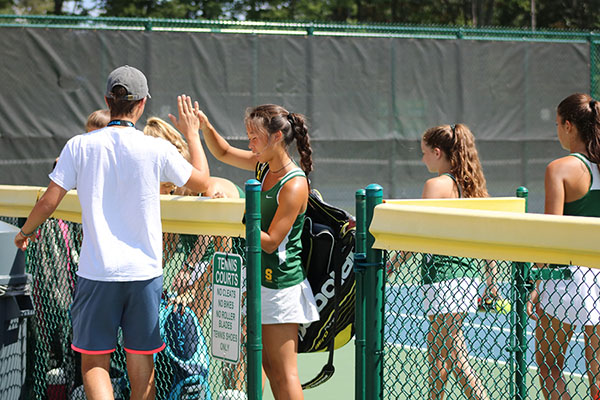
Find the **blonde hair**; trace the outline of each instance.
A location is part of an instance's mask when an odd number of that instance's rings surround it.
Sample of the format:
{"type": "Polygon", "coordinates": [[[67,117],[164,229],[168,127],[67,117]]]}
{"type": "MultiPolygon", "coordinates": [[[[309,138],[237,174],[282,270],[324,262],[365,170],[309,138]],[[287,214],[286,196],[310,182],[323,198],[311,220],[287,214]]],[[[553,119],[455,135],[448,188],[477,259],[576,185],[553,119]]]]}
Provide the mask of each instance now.
{"type": "MultiPolygon", "coordinates": [[[[158,117],[150,117],[147,121],[143,131],[145,135],[163,139],[166,140],[175,146],[179,153],[189,162],[190,160],[190,156],[188,146],[180,133],[170,124],[158,117]]],[[[184,187],[178,187],[174,184],[172,194],[181,195],[187,195],[194,196],[199,194],[184,187]]]]}
{"type": "Polygon", "coordinates": [[[146,125],[143,130],[144,134],[154,137],[165,139],[175,146],[179,152],[186,160],[190,161],[190,156],[188,146],[180,133],[170,124],[158,117],[152,117],[147,120],[146,125]]]}
{"type": "Polygon", "coordinates": [[[104,109],[100,109],[93,112],[88,116],[85,127],[87,132],[88,132],[106,127],[110,120],[110,114],[109,110],[104,109]]]}
{"type": "Polygon", "coordinates": [[[474,136],[468,127],[463,124],[457,124],[455,125],[442,125],[428,129],[423,135],[423,140],[426,145],[432,148],[438,148],[445,154],[451,165],[451,172],[456,179],[458,184],[462,190],[463,197],[467,198],[488,197],[486,182],[475,144],[475,140],[474,136]]]}

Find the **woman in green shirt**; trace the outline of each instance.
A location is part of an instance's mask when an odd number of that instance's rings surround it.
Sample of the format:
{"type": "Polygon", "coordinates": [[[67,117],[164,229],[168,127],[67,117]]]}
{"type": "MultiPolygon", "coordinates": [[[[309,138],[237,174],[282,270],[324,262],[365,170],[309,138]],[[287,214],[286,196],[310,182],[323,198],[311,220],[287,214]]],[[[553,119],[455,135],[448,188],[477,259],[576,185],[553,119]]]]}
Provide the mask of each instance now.
{"type": "MultiPolygon", "coordinates": [[[[431,323],[427,338],[428,348],[430,399],[442,399],[449,374],[453,372],[468,398],[487,399],[488,394],[470,364],[466,342],[462,329],[463,321],[468,312],[477,311],[478,278],[480,274],[478,263],[473,259],[427,254],[423,258],[421,273],[424,295],[423,307],[431,323]]],[[[486,183],[475,145],[474,136],[465,124],[443,125],[428,129],[423,135],[421,143],[422,159],[429,171],[438,175],[425,182],[422,198],[455,198],[488,197],[486,183]]],[[[489,289],[495,294],[491,281],[488,278],[489,289]]]]}
{"type": "MultiPolygon", "coordinates": [[[[600,270],[579,266],[562,267],[571,270],[572,276],[571,280],[552,280],[541,283],[539,289],[540,298],[534,314],[532,306],[538,302],[538,290],[533,292],[529,311],[537,322],[535,331],[536,343],[536,360],[539,369],[543,398],[570,398],[563,374],[566,351],[576,326],[583,326],[585,348],[584,353],[590,386],[590,399],[600,399],[600,270]]],[[[600,104],[587,94],[576,93],[565,98],[557,107],[556,122],[558,139],[562,147],[572,153],[553,161],[547,166],[545,176],[545,214],[600,217],[600,104]]]]}
{"type": "Polygon", "coordinates": [[[246,110],[245,121],[250,151],[232,147],[226,140],[217,133],[203,113],[199,111],[200,126],[208,148],[217,159],[233,166],[255,172],[256,177],[261,181],[261,244],[262,248],[261,281],[263,356],[263,366],[270,383],[275,398],[303,399],[303,395],[297,369],[298,324],[312,322],[319,319],[316,303],[302,266],[300,254],[302,246],[300,238],[308,199],[309,187],[306,175],[312,171],[312,154],[306,125],[302,115],[289,112],[280,106],[268,104],[246,110]],[[296,165],[287,150],[292,141],[296,142],[301,168],[296,165]]]}

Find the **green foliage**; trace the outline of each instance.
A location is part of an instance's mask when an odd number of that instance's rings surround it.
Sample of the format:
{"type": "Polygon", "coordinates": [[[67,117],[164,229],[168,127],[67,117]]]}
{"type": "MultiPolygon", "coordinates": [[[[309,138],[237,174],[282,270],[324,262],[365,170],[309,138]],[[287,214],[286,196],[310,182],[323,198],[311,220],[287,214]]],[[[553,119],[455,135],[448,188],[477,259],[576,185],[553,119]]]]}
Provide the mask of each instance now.
{"type": "MultiPolygon", "coordinates": [[[[105,11],[104,16],[124,17],[167,18],[194,18],[203,17],[203,8],[212,6],[207,3],[219,3],[219,1],[211,1],[179,0],[175,1],[157,0],[102,0],[105,11]]],[[[211,17],[219,16],[213,13],[211,17]]]]}
{"type": "Polygon", "coordinates": [[[585,1],[571,0],[556,0],[558,1],[546,2],[538,1],[539,5],[538,12],[538,25],[553,28],[565,29],[586,30],[597,29],[600,25],[600,17],[597,12],[600,2],[599,0],[589,0],[585,1]]]}
{"type": "Polygon", "coordinates": [[[266,21],[301,21],[361,23],[425,24],[471,26],[497,26],[521,28],[530,28],[532,23],[531,6],[535,5],[536,28],[549,28],[583,30],[592,30],[600,28],[600,14],[595,12],[600,4],[600,0],[415,0],[76,0],[69,3],[68,11],[64,6],[64,0],[0,0],[0,13],[14,14],[37,14],[96,15],[120,17],[247,20],[266,21]]]}
{"type": "Polygon", "coordinates": [[[0,0],[0,14],[12,14],[12,8],[13,2],[9,0],[0,0]]]}
{"type": "Polygon", "coordinates": [[[54,9],[54,0],[0,0],[0,9],[3,13],[5,10],[7,14],[32,14],[36,15],[41,14],[50,14],[54,9]]]}

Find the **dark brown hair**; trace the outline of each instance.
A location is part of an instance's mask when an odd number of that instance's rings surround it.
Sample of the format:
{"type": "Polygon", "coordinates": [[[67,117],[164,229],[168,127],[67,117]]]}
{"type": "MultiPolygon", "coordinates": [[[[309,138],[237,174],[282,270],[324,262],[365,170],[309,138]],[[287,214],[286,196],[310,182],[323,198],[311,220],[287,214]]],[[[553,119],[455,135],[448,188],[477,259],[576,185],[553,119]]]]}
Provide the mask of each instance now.
{"type": "Polygon", "coordinates": [[[600,105],[591,96],[581,93],[575,93],[562,100],[557,108],[557,113],[560,118],[562,123],[568,121],[576,127],[581,139],[584,143],[586,147],[590,161],[600,165],[600,105]]]}
{"type": "Polygon", "coordinates": [[[484,197],[489,197],[486,186],[486,182],[476,148],[474,135],[466,125],[462,124],[454,125],[442,125],[428,129],[423,135],[423,140],[430,148],[439,148],[446,156],[450,162],[451,166],[451,171],[460,187],[465,198],[484,197]]]}
{"type": "Polygon", "coordinates": [[[143,101],[143,99],[137,100],[123,100],[122,98],[129,94],[127,90],[123,86],[118,85],[112,88],[113,98],[107,98],[107,102],[110,112],[111,119],[112,118],[123,116],[128,116],[132,114],[132,112],[139,102],[143,101]]]}
{"type": "Polygon", "coordinates": [[[247,127],[250,127],[265,131],[269,136],[279,131],[282,132],[285,145],[289,146],[294,139],[296,140],[297,149],[300,156],[300,166],[307,176],[313,170],[312,161],[312,151],[304,115],[295,113],[291,113],[281,106],[270,104],[266,104],[256,107],[247,109],[244,121],[247,127]]]}

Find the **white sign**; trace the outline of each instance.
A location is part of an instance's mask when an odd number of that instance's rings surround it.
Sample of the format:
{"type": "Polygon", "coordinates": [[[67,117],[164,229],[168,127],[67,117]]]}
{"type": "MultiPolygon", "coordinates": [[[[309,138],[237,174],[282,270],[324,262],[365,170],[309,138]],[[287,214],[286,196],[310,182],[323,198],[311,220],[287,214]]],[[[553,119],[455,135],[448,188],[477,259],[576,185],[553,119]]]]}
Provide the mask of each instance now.
{"type": "Polygon", "coordinates": [[[232,363],[239,363],[241,336],[241,321],[240,317],[241,299],[241,275],[243,259],[240,255],[228,253],[216,252],[213,257],[213,287],[211,347],[213,357],[232,363]]]}

